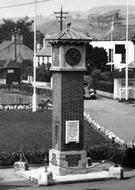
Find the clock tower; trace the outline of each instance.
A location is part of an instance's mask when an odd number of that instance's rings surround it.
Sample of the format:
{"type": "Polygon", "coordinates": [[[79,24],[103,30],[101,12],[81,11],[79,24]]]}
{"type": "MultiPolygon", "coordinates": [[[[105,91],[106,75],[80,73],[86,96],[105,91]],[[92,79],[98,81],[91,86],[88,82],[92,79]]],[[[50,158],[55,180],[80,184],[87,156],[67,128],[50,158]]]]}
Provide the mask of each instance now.
{"type": "Polygon", "coordinates": [[[84,72],[86,71],[85,58],[85,50],[86,44],[90,42],[91,39],[69,28],[64,31],[62,31],[52,36],[48,40],[52,47],[52,65],[51,70],[53,74],[53,105],[52,128],[52,147],[49,151],[49,155],[50,167],[52,171],[59,175],[64,175],[82,173],[86,173],[86,153],[83,149],[83,127],[84,129],[83,116],[84,109],[83,102],[84,80],[84,72]]]}

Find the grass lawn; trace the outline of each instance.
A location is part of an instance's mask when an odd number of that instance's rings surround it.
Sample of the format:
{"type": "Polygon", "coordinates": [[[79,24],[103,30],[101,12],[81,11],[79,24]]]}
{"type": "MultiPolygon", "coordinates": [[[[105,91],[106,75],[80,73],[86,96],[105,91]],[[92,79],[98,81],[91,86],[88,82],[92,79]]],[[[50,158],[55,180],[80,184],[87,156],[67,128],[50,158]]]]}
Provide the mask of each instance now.
{"type": "MultiPolygon", "coordinates": [[[[26,150],[34,150],[37,145],[38,150],[39,149],[40,149],[44,150],[48,148],[51,148],[51,138],[52,112],[50,111],[45,111],[33,112],[29,110],[20,110],[16,111],[0,111],[0,152],[2,151],[6,151],[11,152],[16,151],[20,148],[18,147],[21,146],[26,150]]],[[[105,137],[101,135],[92,127],[85,121],[84,122],[84,144],[85,146],[89,146],[93,144],[98,144],[105,143],[106,141],[105,137]]]]}

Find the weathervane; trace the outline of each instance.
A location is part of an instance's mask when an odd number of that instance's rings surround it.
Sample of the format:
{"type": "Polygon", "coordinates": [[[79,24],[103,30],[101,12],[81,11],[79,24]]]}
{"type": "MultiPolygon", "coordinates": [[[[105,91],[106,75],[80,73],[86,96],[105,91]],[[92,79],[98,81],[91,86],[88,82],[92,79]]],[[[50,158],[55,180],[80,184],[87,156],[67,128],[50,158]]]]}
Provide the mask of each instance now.
{"type": "Polygon", "coordinates": [[[55,12],[53,13],[58,14],[60,15],[55,17],[61,19],[59,20],[60,24],[60,31],[64,30],[63,29],[63,19],[67,17],[63,15],[70,14],[67,12],[63,12],[63,10],[61,6],[61,11],[59,12],[55,12]]]}

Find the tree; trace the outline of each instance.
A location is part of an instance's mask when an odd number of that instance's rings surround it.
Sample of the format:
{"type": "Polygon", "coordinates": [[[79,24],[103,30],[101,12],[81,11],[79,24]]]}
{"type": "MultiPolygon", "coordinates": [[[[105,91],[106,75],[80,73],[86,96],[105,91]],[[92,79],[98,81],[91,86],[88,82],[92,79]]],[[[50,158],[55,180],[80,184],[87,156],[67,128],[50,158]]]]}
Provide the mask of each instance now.
{"type": "Polygon", "coordinates": [[[19,19],[18,22],[17,20],[15,24],[17,29],[18,29],[20,33],[23,37],[23,43],[27,46],[33,50],[34,48],[34,32],[32,31],[33,21],[34,20],[30,20],[29,17],[24,17],[23,19],[19,19]]]}
{"type": "Polygon", "coordinates": [[[97,81],[101,79],[101,71],[97,69],[96,69],[94,70],[93,70],[89,79],[89,82],[88,89],[93,88],[95,91],[97,87],[97,81]]]}
{"type": "Polygon", "coordinates": [[[93,51],[93,47],[91,45],[87,44],[86,47],[86,67],[87,69],[86,74],[90,74],[92,71],[94,67],[94,65],[92,61],[91,60],[91,52],[93,51]]]}
{"type": "Polygon", "coordinates": [[[14,27],[15,29],[15,24],[13,20],[9,19],[3,19],[3,22],[0,26],[0,43],[4,40],[11,40],[11,39],[13,32],[14,27]]]}
{"type": "Polygon", "coordinates": [[[39,66],[36,70],[36,75],[37,81],[46,82],[50,82],[51,77],[50,66],[51,64],[48,63],[47,65],[43,64],[39,66]]]}
{"type": "Polygon", "coordinates": [[[27,79],[27,78],[30,74],[32,77],[33,73],[33,62],[31,60],[27,59],[25,60],[24,60],[20,63],[21,69],[22,80],[23,79],[27,79]]]}
{"type": "Polygon", "coordinates": [[[90,74],[93,70],[98,69],[102,72],[104,72],[106,69],[106,64],[108,60],[108,58],[106,50],[104,48],[94,47],[90,46],[92,45],[87,45],[86,48],[86,62],[87,72],[90,74]]]}
{"type": "Polygon", "coordinates": [[[45,37],[43,33],[41,33],[39,29],[38,31],[37,29],[36,36],[37,43],[41,44],[42,48],[43,46],[43,41],[44,37],[45,37]]]}
{"type": "MultiPolygon", "coordinates": [[[[16,28],[19,33],[19,34],[23,36],[23,43],[27,46],[33,50],[34,48],[34,33],[32,29],[33,25],[33,20],[30,20],[29,17],[25,17],[23,18],[16,21],[16,22],[10,19],[3,19],[3,23],[0,26],[0,42],[4,41],[5,40],[11,40],[14,30],[15,32],[15,26],[16,28]]],[[[39,30],[37,33],[37,40],[41,42],[41,41],[44,37],[44,36],[39,30]]]]}

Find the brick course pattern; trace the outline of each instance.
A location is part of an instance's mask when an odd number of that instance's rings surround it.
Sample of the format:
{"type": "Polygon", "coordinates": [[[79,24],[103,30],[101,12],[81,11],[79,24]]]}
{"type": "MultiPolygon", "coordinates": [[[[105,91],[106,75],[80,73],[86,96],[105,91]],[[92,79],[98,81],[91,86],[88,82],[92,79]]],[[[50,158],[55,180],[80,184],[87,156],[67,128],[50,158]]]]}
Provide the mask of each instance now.
{"type": "Polygon", "coordinates": [[[54,72],[53,75],[53,127],[52,142],[53,148],[63,151],[78,150],[82,150],[83,148],[83,110],[84,112],[83,103],[83,72],[71,71],[65,71],[63,72],[54,72]],[[66,121],[68,121],[69,120],[79,120],[80,126],[80,130],[79,143],[71,143],[65,144],[65,133],[66,121]]]}

